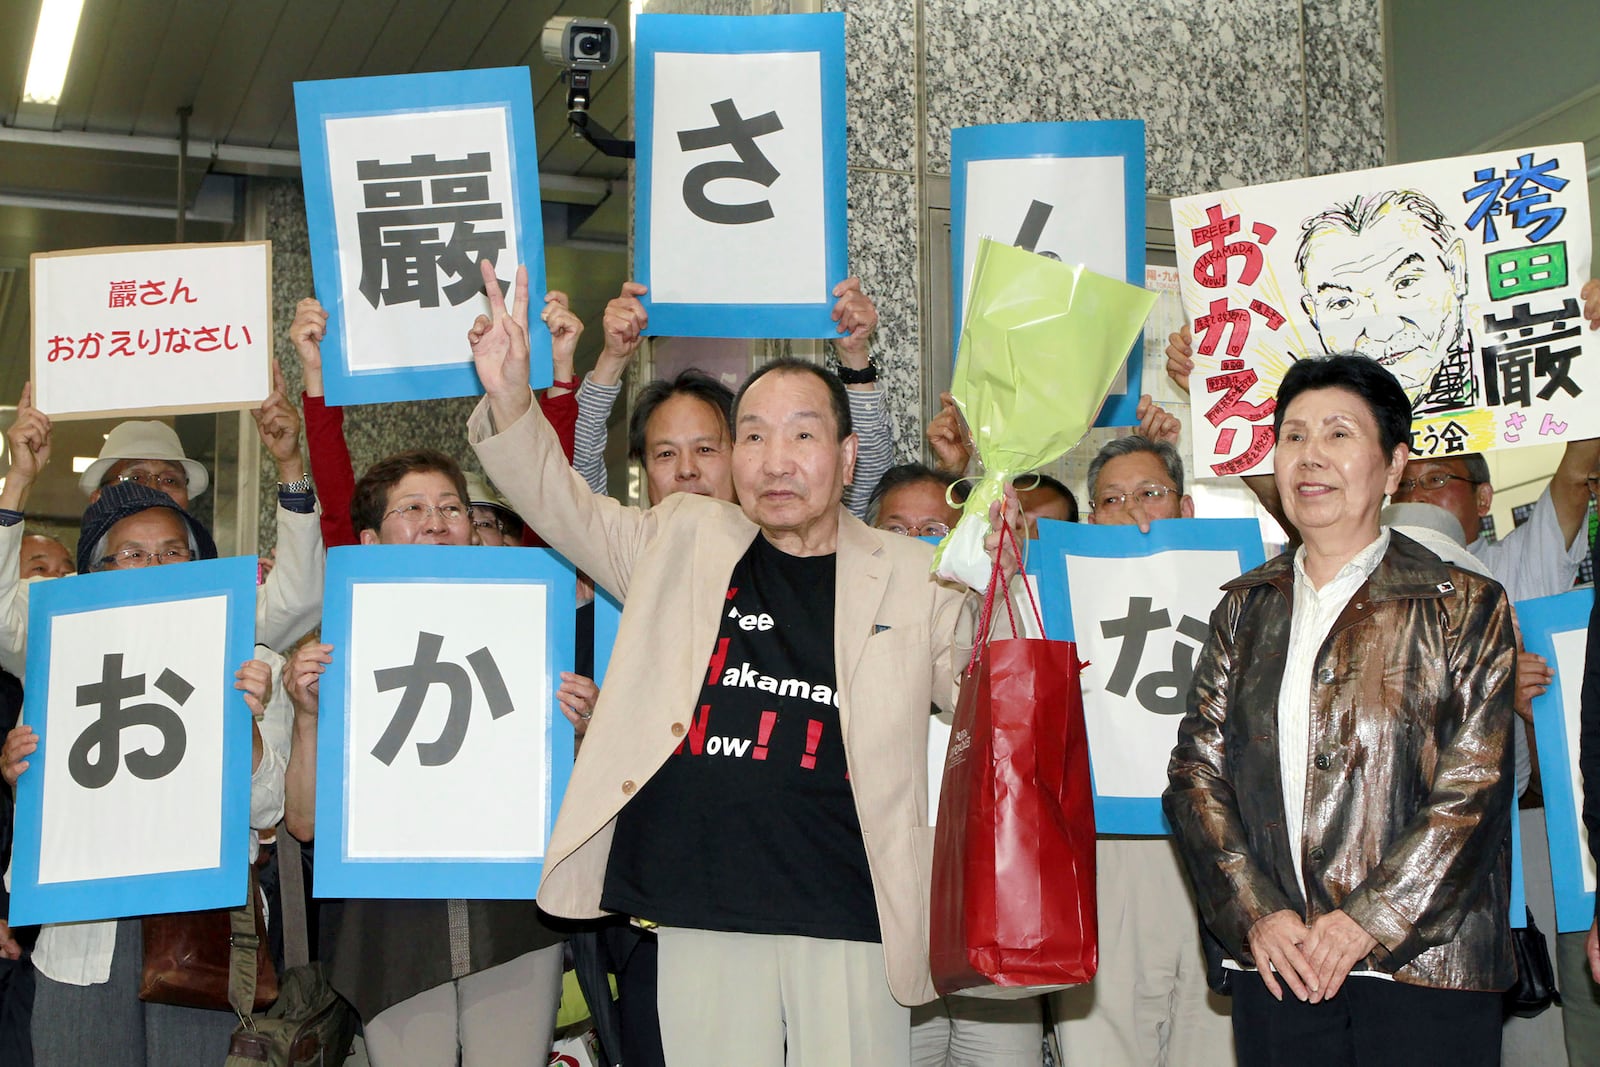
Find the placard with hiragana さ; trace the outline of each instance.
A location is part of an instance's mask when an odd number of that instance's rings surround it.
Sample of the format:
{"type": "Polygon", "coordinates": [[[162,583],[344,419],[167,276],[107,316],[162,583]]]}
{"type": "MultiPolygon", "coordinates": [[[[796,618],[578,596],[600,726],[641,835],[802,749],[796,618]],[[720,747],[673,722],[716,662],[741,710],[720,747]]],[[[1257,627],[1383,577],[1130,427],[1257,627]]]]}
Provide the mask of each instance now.
{"type": "Polygon", "coordinates": [[[1379,361],[1394,374],[1413,402],[1412,453],[1419,457],[1441,457],[1570,441],[1600,434],[1600,338],[1584,329],[1579,293],[1591,270],[1591,235],[1583,145],[1568,144],[1502,151],[1224,191],[1173,200],[1173,215],[1185,307],[1192,333],[1195,367],[1190,379],[1196,475],[1225,476],[1269,471],[1276,388],[1291,364],[1308,356],[1353,351],[1379,361]]]}

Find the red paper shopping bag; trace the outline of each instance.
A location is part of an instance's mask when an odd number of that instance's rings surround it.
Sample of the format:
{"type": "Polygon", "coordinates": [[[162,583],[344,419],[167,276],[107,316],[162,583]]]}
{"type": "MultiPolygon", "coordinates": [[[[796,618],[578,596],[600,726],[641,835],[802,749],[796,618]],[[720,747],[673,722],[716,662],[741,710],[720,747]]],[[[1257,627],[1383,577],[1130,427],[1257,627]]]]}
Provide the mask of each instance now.
{"type": "Polygon", "coordinates": [[[937,818],[933,870],[930,942],[933,983],[940,994],[1017,998],[1091,980],[1097,969],[1096,844],[1089,761],[1076,646],[1070,642],[1022,638],[988,641],[995,588],[1004,585],[997,571],[990,581],[972,659],[960,691],[944,773],[937,818]]]}

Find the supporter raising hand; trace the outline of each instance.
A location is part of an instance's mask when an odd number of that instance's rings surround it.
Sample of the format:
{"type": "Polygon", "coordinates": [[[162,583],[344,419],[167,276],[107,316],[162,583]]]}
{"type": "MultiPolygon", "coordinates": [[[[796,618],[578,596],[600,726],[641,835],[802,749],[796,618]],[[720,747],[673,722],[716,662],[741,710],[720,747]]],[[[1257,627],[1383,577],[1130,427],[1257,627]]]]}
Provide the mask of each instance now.
{"type": "Polygon", "coordinates": [[[295,315],[290,327],[290,338],[301,363],[305,394],[310,397],[322,397],[324,392],[320,345],[325,336],[328,316],[323,306],[314,298],[304,298],[297,303],[295,315]]]}
{"type": "Polygon", "coordinates": [[[485,259],[481,263],[491,314],[478,316],[467,335],[477,373],[486,393],[495,425],[503,429],[515,423],[532,406],[529,382],[529,343],[527,321],[528,281],[526,269],[519,266],[512,292],[513,298],[508,308],[493,272],[493,265],[485,259]]]}
{"type": "Polygon", "coordinates": [[[590,376],[591,380],[600,385],[616,385],[643,342],[643,331],[648,327],[648,312],[638,298],[648,292],[647,286],[628,280],[623,285],[620,294],[608,302],[604,312],[602,324],[604,347],[590,376]]]}
{"type": "Polygon", "coordinates": [[[18,402],[15,420],[6,432],[12,464],[4,480],[4,488],[0,492],[0,508],[19,511],[23,509],[34,482],[47,464],[50,456],[52,424],[50,418],[33,405],[31,382],[25,384],[18,402]]]}

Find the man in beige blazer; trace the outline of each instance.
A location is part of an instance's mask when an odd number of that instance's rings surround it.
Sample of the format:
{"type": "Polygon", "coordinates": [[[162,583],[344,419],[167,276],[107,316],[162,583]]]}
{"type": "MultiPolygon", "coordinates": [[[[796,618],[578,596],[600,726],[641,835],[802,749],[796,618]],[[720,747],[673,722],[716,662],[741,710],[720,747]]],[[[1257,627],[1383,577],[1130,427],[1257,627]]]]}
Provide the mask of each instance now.
{"type": "MultiPolygon", "coordinates": [[[[811,365],[779,362],[754,375],[735,403],[734,481],[740,505],[680,493],[643,512],[594,494],[566,462],[528,387],[525,278],[519,277],[512,313],[490,284],[493,319],[479,318],[470,338],[486,397],[469,421],[469,436],[489,477],[548,542],[626,604],[611,665],[552,835],[539,900],[552,915],[596,918],[626,900],[637,919],[660,921],[660,1015],[667,1062],[698,1062],[710,1048],[721,1062],[757,1065],[800,1064],[900,1064],[909,1061],[907,1006],[933,999],[927,949],[932,832],[926,825],[927,708],[952,702],[959,667],[955,633],[964,593],[929,579],[930,546],[870,529],[840,507],[857,448],[839,382],[811,365]]],[[[582,328],[551,308],[552,330],[582,328]]]]}

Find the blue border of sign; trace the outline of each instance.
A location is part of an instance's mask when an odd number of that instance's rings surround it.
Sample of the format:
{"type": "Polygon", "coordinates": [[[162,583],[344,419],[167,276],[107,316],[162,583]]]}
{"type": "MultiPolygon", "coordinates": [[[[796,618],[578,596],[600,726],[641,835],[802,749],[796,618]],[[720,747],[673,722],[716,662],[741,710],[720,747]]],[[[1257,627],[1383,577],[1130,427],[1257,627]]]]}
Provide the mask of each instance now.
{"type": "MultiPolygon", "coordinates": [[[[1171,550],[1228,551],[1236,553],[1242,574],[1264,563],[1260,526],[1254,519],[1181,519],[1153,521],[1149,535],[1140,533],[1136,525],[1099,525],[1040,520],[1036,562],[1030,561],[1030,569],[1037,575],[1047,636],[1058,639],[1075,640],[1070,591],[1067,581],[1066,556],[1071,555],[1100,558],[1140,558],[1171,550]]],[[[1095,790],[1094,798],[1097,833],[1164,837],[1172,832],[1161,807],[1161,796],[1147,797],[1106,796],[1095,790]]],[[[1093,773],[1093,754],[1091,745],[1091,777],[1093,773]]],[[[1174,720],[1174,743],[1178,735],[1174,720]]]]}
{"type": "Polygon", "coordinates": [[[576,575],[570,563],[548,549],[433,546],[342,546],[327,551],[323,641],[334,646],[333,658],[320,687],[316,813],[326,847],[319,852],[316,883],[317,897],[405,898],[534,899],[542,873],[543,859],[474,859],[418,857],[400,860],[352,859],[348,854],[347,781],[349,658],[353,588],[362,583],[530,584],[548,587],[545,660],[552,687],[545,713],[550,790],[547,801],[546,845],[570,776],[575,737],[554,696],[561,670],[571,670],[574,658],[576,575]]]}
{"type": "Polygon", "coordinates": [[[595,596],[593,653],[594,681],[597,687],[602,686],[607,673],[617,637],[621,619],[622,604],[605,591],[596,586],[595,596]]]}
{"type": "Polygon", "coordinates": [[[827,284],[814,304],[716,304],[662,303],[647,295],[640,298],[649,313],[649,336],[756,338],[837,338],[832,287],[847,277],[845,57],[845,18],[842,12],[810,14],[751,16],[639,15],[635,25],[635,116],[637,155],[635,174],[636,231],[643,238],[635,242],[636,278],[645,285],[651,285],[651,212],[656,56],[659,51],[713,55],[816,51],[820,54],[824,235],[827,284]]]}
{"type": "MultiPolygon", "coordinates": [[[[951,353],[952,367],[956,361],[964,318],[963,264],[968,163],[983,160],[1035,158],[1064,158],[1118,155],[1124,160],[1126,282],[1141,288],[1145,287],[1146,219],[1146,130],[1142,120],[1091,121],[1000,124],[956,128],[951,131],[952,295],[954,312],[951,353]]],[[[1098,426],[1128,426],[1137,424],[1136,411],[1142,388],[1143,334],[1135,342],[1128,361],[1128,392],[1108,394],[1094,425],[1098,426]]]]}
{"type": "MultiPolygon", "coordinates": [[[[293,83],[307,221],[317,295],[329,315],[322,350],[326,400],[333,406],[482,395],[463,329],[460,361],[417,368],[349,369],[343,302],[345,287],[340,266],[325,129],[330,119],[499,107],[505,110],[513,171],[512,238],[521,261],[528,269],[530,302],[538,301],[547,288],[538,167],[538,149],[528,69],[517,67],[329,80],[293,83]]],[[[531,329],[533,388],[547,387],[553,378],[549,331],[531,329]]]]}
{"type": "Polygon", "coordinates": [[[29,635],[23,718],[38,734],[38,747],[30,760],[31,769],[18,780],[10,921],[14,926],[107,919],[238,906],[245,900],[251,777],[251,721],[242,693],[233,688],[235,670],[254,655],[256,556],[241,556],[153,568],[95,573],[33,584],[29,594],[29,635]],[[47,711],[52,625],[56,617],[114,608],[220,596],[227,597],[226,663],[221,668],[224,697],[223,766],[220,831],[223,845],[217,866],[205,869],[44,884],[39,883],[45,756],[51,738],[47,711]]]}
{"type": "MultiPolygon", "coordinates": [[[[1573,794],[1569,771],[1579,755],[1568,747],[1565,717],[1579,712],[1563,708],[1561,685],[1563,666],[1556,658],[1553,635],[1570,631],[1587,631],[1594,591],[1581,589],[1553,596],[1516,602],[1515,608],[1526,650],[1546,658],[1554,676],[1546,692],[1532,703],[1541,776],[1545,797],[1545,811],[1557,921],[1557,933],[1587,931],[1595,919],[1595,894],[1584,890],[1582,876],[1584,853],[1577,812],[1578,799],[1573,794]]],[[[1564,666],[1581,674],[1585,667],[1581,661],[1564,666]]]]}

